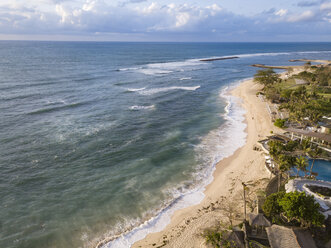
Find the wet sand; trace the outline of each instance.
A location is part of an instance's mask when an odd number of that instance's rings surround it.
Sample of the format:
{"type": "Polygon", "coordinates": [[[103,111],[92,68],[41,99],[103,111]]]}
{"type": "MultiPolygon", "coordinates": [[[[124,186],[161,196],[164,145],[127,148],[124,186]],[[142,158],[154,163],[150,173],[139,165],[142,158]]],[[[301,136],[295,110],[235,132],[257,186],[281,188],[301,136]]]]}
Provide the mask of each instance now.
{"type": "Polygon", "coordinates": [[[176,211],[172,217],[171,221],[163,231],[149,234],[146,238],[135,243],[132,247],[206,247],[204,238],[201,235],[204,229],[212,227],[221,222],[229,225],[229,213],[231,212],[235,215],[234,224],[242,221],[243,217],[242,182],[245,182],[249,187],[248,198],[249,202],[247,212],[254,211],[254,200],[259,189],[263,190],[271,176],[264,165],[265,161],[263,152],[254,150],[254,146],[257,145],[257,141],[270,135],[270,131],[277,132],[282,131],[274,126],[267,111],[266,103],[261,101],[255,94],[262,87],[251,80],[246,80],[233,90],[231,94],[237,97],[246,111],[247,137],[246,144],[231,156],[220,161],[216,166],[213,182],[206,187],[204,200],[200,204],[176,211]]]}

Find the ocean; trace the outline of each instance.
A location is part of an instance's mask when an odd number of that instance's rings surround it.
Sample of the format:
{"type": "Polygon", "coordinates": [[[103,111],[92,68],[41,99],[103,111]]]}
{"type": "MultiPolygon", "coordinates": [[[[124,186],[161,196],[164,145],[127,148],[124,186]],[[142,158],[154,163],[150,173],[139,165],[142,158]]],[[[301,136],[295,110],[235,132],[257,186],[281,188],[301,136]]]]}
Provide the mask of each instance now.
{"type": "Polygon", "coordinates": [[[253,76],[257,69],[249,65],[256,63],[274,65],[294,64],[288,59],[331,59],[331,43],[152,43],[0,41],[0,247],[14,248],[41,247],[95,247],[99,241],[106,240],[104,247],[129,247],[134,242],[144,237],[148,232],[161,230],[169,221],[172,213],[177,209],[201,202],[204,188],[211,181],[215,163],[228,156],[245,143],[244,111],[240,106],[240,101],[226,94],[227,90],[231,89],[242,80],[253,76]],[[199,59],[237,55],[237,59],[203,62],[199,59]]]}

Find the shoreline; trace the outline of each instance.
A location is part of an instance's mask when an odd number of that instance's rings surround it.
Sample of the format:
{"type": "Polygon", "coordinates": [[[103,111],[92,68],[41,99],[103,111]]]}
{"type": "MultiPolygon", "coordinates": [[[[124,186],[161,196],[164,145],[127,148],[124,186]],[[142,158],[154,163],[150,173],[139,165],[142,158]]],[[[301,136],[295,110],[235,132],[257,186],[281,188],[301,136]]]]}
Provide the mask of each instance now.
{"type": "MultiPolygon", "coordinates": [[[[237,98],[230,94],[230,92],[244,81],[251,79],[252,78],[247,78],[235,82],[231,85],[225,86],[220,89],[217,96],[226,102],[226,106],[224,107],[225,113],[221,114],[226,121],[221,126],[214,130],[211,130],[209,134],[202,140],[202,146],[206,145],[209,146],[214,139],[219,139],[219,135],[228,142],[230,142],[230,137],[236,136],[239,143],[224,147],[220,144],[223,149],[221,151],[220,157],[216,156],[214,162],[207,166],[204,175],[205,175],[205,179],[195,187],[176,198],[159,211],[151,218],[146,220],[139,225],[120,234],[99,241],[95,248],[117,247],[120,248],[132,247],[133,244],[141,240],[145,239],[148,234],[153,233],[162,232],[170,222],[174,213],[178,211],[201,203],[205,197],[204,193],[208,185],[210,185],[214,179],[214,174],[217,164],[224,159],[230,157],[241,147],[245,145],[247,136],[245,118],[245,111],[242,107],[237,98]]],[[[218,154],[219,152],[212,149],[214,147],[210,147],[206,152],[210,152],[218,154]]],[[[217,140],[213,142],[219,143],[219,141],[217,140]]],[[[219,149],[218,144],[216,149],[219,149]]]]}
{"type": "Polygon", "coordinates": [[[264,102],[261,102],[255,93],[262,87],[254,82],[251,78],[243,81],[233,89],[231,90],[230,95],[235,97],[241,101],[240,105],[246,110],[245,119],[246,127],[245,131],[247,135],[245,144],[234,152],[231,156],[226,157],[217,163],[213,175],[213,181],[205,187],[203,200],[198,204],[177,210],[171,217],[171,221],[162,231],[155,233],[149,233],[145,238],[134,243],[131,247],[204,247],[204,240],[201,236],[203,229],[213,227],[218,222],[226,219],[226,214],[222,209],[231,204],[236,204],[236,210],[238,217],[244,211],[241,211],[243,204],[239,201],[242,187],[241,182],[249,182],[253,181],[258,183],[253,187],[262,188],[267,180],[270,176],[264,165],[264,157],[262,152],[253,151],[253,147],[257,141],[269,135],[271,131],[279,131],[279,129],[272,124],[264,102]]]}

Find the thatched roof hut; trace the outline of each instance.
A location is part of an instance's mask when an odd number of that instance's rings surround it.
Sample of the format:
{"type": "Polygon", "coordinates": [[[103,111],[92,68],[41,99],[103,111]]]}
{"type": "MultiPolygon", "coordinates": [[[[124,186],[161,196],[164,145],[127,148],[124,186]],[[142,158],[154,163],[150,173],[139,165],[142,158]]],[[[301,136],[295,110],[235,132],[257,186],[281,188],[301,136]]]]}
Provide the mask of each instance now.
{"type": "Polygon", "coordinates": [[[231,232],[228,238],[228,240],[234,242],[234,244],[235,244],[237,248],[245,248],[245,235],[243,231],[234,231],[232,232],[231,232]]]}
{"type": "Polygon", "coordinates": [[[248,217],[249,217],[249,222],[250,226],[266,227],[270,227],[271,225],[270,221],[262,214],[261,213],[257,214],[250,213],[248,217]]]}
{"type": "Polygon", "coordinates": [[[270,245],[271,248],[317,248],[315,243],[309,231],[298,228],[290,228],[282,226],[277,225],[273,225],[270,227],[266,228],[267,233],[270,245]]]}

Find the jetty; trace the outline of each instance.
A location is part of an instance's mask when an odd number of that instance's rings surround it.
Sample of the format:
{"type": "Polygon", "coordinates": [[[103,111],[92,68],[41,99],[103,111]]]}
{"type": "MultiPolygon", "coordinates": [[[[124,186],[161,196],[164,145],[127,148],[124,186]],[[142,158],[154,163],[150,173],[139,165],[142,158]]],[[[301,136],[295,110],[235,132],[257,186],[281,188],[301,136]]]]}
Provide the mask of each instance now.
{"type": "Polygon", "coordinates": [[[226,60],[240,58],[237,56],[233,56],[229,57],[225,57],[213,58],[204,59],[200,59],[200,61],[205,62],[215,61],[222,60],[226,60]]]}

